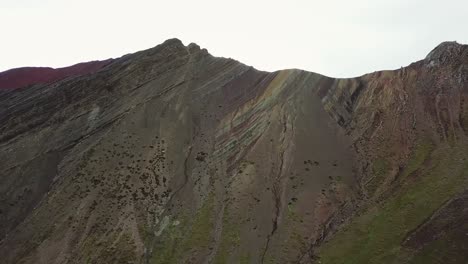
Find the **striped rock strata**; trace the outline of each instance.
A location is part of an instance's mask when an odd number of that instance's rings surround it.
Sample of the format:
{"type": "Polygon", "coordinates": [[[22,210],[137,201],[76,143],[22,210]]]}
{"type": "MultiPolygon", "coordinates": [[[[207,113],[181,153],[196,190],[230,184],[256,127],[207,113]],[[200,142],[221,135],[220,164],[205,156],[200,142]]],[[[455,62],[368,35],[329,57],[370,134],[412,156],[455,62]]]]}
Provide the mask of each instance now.
{"type": "Polygon", "coordinates": [[[468,47],[454,43],[442,43],[426,59],[399,70],[378,72],[351,79],[337,79],[295,69],[270,73],[259,71],[231,59],[213,57],[195,44],[185,45],[174,38],[154,48],[117,59],[95,73],[0,94],[0,255],[5,263],[411,263],[430,258],[434,247],[442,248],[438,254],[451,264],[466,256],[467,238],[457,235],[468,230],[462,223],[468,215],[452,208],[466,200],[460,196],[467,187],[468,167],[466,138],[468,131],[468,47]],[[436,213],[442,210],[454,215],[442,220],[436,213]],[[431,236],[431,230],[439,230],[439,237],[431,236]],[[451,226],[450,232],[441,232],[451,226]]]}

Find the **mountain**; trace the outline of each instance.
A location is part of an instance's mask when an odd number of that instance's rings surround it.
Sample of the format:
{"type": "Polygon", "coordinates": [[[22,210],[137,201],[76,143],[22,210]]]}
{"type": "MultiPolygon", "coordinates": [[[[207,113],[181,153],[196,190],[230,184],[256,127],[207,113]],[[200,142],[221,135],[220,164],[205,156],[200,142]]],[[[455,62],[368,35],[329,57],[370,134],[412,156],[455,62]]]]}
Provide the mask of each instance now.
{"type": "Polygon", "coordinates": [[[97,71],[113,61],[111,59],[101,61],[94,61],[76,64],[68,67],[53,69],[55,68],[39,67],[27,67],[12,69],[4,72],[0,72],[0,90],[7,90],[16,89],[36,84],[46,84],[61,80],[66,78],[89,74],[97,71]]]}
{"type": "Polygon", "coordinates": [[[424,59],[399,70],[376,72],[356,78],[338,79],[296,69],[268,72],[259,71],[234,60],[214,57],[194,43],[185,46],[176,38],[155,47],[114,60],[96,72],[47,84],[0,93],[0,256],[4,263],[466,263],[468,256],[468,102],[468,47],[454,42],[443,42],[424,59]]]}

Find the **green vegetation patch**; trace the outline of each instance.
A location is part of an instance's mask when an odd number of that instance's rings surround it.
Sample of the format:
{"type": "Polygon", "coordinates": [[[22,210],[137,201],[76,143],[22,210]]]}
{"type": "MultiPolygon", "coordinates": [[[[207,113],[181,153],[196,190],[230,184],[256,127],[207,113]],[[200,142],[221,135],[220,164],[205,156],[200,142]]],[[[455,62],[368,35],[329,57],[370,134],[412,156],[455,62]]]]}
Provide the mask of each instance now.
{"type": "Polygon", "coordinates": [[[214,195],[210,194],[203,205],[199,210],[196,215],[189,238],[187,242],[186,249],[202,248],[206,248],[209,244],[211,239],[211,232],[213,231],[214,221],[213,213],[214,207],[214,195]]]}
{"type": "Polygon", "coordinates": [[[236,217],[230,213],[226,207],[223,219],[223,225],[220,244],[215,259],[214,263],[219,264],[228,263],[229,257],[233,249],[239,247],[240,243],[240,227],[238,222],[236,222],[236,217]]]}
{"type": "Polygon", "coordinates": [[[417,142],[412,152],[412,154],[409,161],[404,170],[400,179],[403,180],[408,176],[418,170],[429,157],[431,153],[434,149],[434,146],[432,142],[428,139],[422,139],[417,142]]]}
{"type": "Polygon", "coordinates": [[[375,159],[372,166],[373,178],[370,182],[366,184],[366,188],[369,194],[374,194],[385,179],[385,178],[388,173],[390,169],[390,166],[388,161],[382,158],[375,159]]]}
{"type": "Polygon", "coordinates": [[[242,264],[250,264],[251,262],[251,257],[249,253],[245,254],[244,254],[240,256],[239,263],[242,264]]]}
{"type": "Polygon", "coordinates": [[[412,160],[407,171],[420,171],[420,177],[410,184],[404,185],[382,204],[369,210],[362,215],[355,218],[353,222],[341,230],[329,241],[321,247],[319,253],[320,263],[331,263],[335,264],[342,263],[352,264],[373,263],[401,263],[411,258],[411,253],[399,245],[405,238],[408,232],[414,229],[449,199],[464,188],[468,176],[467,163],[460,158],[467,156],[466,148],[462,147],[455,149],[438,149],[431,157],[432,166],[428,166],[424,168],[417,167],[417,164],[422,165],[431,147],[424,146],[414,151],[412,160]]]}
{"type": "Polygon", "coordinates": [[[207,249],[211,240],[214,223],[213,211],[214,209],[214,195],[210,194],[202,206],[197,212],[194,218],[192,225],[188,225],[189,221],[183,217],[179,219],[178,218],[179,224],[175,226],[172,221],[159,239],[159,240],[153,248],[152,258],[150,263],[158,264],[163,263],[179,263],[183,260],[184,256],[190,255],[191,251],[200,249],[203,250],[207,249]]]}
{"type": "Polygon", "coordinates": [[[156,244],[153,248],[152,258],[150,263],[162,263],[168,264],[171,263],[177,263],[183,257],[182,246],[185,242],[185,231],[183,227],[184,222],[180,221],[180,225],[175,226],[171,223],[164,232],[163,237],[156,244]]]}

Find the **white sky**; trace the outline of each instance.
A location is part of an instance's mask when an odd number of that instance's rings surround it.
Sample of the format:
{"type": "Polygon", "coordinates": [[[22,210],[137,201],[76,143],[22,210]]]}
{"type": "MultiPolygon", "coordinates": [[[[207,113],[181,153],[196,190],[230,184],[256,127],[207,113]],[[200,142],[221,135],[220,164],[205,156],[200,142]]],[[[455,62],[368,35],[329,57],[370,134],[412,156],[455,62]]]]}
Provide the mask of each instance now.
{"type": "Polygon", "coordinates": [[[262,70],[275,70],[289,68],[299,68],[336,77],[351,77],[378,70],[398,68],[425,57],[428,52],[442,41],[453,40],[468,44],[468,0],[286,0],[282,1],[268,0],[191,0],[186,1],[168,0],[161,1],[77,0],[0,0],[0,71],[21,66],[42,66],[61,67],[80,62],[115,57],[152,47],[169,38],[177,37],[187,45],[191,42],[195,42],[215,56],[231,57],[262,70]]]}

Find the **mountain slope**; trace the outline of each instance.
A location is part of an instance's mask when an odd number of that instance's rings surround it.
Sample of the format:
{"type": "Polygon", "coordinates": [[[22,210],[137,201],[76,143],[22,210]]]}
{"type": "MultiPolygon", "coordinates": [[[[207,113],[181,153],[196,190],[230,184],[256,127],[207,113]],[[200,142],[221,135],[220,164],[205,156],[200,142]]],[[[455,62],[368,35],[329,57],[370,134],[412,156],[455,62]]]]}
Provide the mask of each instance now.
{"type": "Polygon", "coordinates": [[[455,208],[465,208],[463,192],[467,185],[466,142],[468,107],[465,103],[468,83],[468,47],[454,43],[442,43],[424,60],[397,71],[378,72],[351,79],[335,79],[299,70],[287,70],[271,73],[258,71],[233,60],[213,57],[195,44],[185,46],[174,38],[154,48],[117,59],[99,72],[46,85],[0,94],[0,164],[1,256],[8,263],[352,263],[399,263],[436,260],[430,257],[439,242],[449,246],[443,252],[445,263],[460,263],[458,259],[467,257],[465,239],[459,235],[467,214],[455,208]],[[440,235],[431,237],[435,229],[440,235]]]}
{"type": "Polygon", "coordinates": [[[0,72],[0,90],[8,90],[15,89],[36,84],[45,84],[61,80],[68,77],[74,77],[89,74],[95,72],[112,62],[112,58],[104,61],[94,61],[76,64],[68,67],[53,69],[55,68],[37,67],[27,67],[12,69],[4,72],[0,72]]]}

